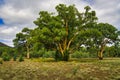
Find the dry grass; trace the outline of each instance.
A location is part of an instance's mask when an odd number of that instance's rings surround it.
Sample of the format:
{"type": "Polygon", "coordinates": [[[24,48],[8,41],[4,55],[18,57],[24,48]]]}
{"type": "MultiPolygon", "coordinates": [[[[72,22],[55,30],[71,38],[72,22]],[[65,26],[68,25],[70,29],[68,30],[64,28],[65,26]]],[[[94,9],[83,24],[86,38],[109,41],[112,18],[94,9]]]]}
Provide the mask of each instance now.
{"type": "Polygon", "coordinates": [[[2,63],[4,64],[0,64],[0,80],[120,80],[120,58],[107,58],[101,61],[96,59],[72,59],[68,62],[62,62],[64,61],[56,62],[52,59],[43,59],[39,58],[41,59],[35,59],[27,60],[27,59],[23,62],[14,61],[4,62],[2,63]]]}

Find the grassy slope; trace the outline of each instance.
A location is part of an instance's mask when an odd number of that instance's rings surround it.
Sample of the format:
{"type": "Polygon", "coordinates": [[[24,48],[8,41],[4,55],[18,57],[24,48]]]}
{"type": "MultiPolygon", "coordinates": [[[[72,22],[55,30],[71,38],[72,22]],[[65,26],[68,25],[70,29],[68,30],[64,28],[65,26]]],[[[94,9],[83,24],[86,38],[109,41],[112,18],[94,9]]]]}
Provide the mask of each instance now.
{"type": "Polygon", "coordinates": [[[24,62],[20,62],[14,61],[5,62],[2,64],[0,64],[0,80],[2,79],[5,80],[120,80],[120,58],[108,58],[101,61],[100,61],[96,59],[82,59],[78,60],[78,59],[71,60],[68,62],[55,62],[51,59],[39,59],[25,60],[24,62]]]}

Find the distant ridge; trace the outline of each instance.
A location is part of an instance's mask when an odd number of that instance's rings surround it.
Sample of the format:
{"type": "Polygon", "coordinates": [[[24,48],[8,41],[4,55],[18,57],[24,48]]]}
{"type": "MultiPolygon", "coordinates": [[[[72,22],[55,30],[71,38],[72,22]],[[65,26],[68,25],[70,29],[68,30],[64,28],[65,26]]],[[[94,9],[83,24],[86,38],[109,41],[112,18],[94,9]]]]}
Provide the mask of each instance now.
{"type": "Polygon", "coordinates": [[[11,47],[1,42],[0,43],[0,47],[11,47]]]}

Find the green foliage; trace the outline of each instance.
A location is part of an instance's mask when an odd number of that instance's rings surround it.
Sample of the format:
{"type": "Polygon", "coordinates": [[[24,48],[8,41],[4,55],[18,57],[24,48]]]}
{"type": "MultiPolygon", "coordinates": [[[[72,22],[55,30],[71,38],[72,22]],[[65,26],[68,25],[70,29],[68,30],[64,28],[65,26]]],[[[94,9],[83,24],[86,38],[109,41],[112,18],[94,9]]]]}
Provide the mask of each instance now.
{"type": "Polygon", "coordinates": [[[69,50],[67,50],[64,52],[63,61],[68,61],[69,59],[69,53],[70,55],[69,50]]]}
{"type": "Polygon", "coordinates": [[[53,58],[57,61],[61,61],[62,60],[62,56],[58,50],[55,52],[55,57],[53,58]]]}
{"type": "Polygon", "coordinates": [[[21,55],[19,58],[19,62],[20,62],[24,61],[24,57],[21,55]]]}
{"type": "Polygon", "coordinates": [[[40,50],[38,51],[32,51],[30,52],[31,58],[38,58],[43,56],[44,52],[45,51],[40,50]]]}
{"type": "Polygon", "coordinates": [[[17,60],[17,56],[15,56],[17,55],[13,56],[13,60],[16,61],[17,60]]]}
{"type": "Polygon", "coordinates": [[[16,52],[14,52],[13,59],[13,61],[16,61],[19,54],[16,52]]]}
{"type": "Polygon", "coordinates": [[[64,53],[64,55],[63,55],[58,51],[55,52],[54,60],[55,59],[57,61],[68,61],[69,59],[69,53],[67,49],[64,53]]]}
{"type": "MultiPolygon", "coordinates": [[[[14,42],[14,46],[15,46],[17,51],[21,53],[25,53],[23,52],[29,53],[30,51],[31,45],[32,47],[31,43],[30,32],[31,34],[32,30],[27,28],[24,28],[21,32],[16,34],[16,38],[12,41],[14,42]]],[[[28,53],[27,58],[30,58],[30,55],[28,53]]]]}
{"type": "Polygon", "coordinates": [[[91,30],[86,29],[86,31],[84,29],[82,34],[82,31],[81,33],[83,27],[87,28],[87,25],[91,26],[89,27],[93,26],[96,21],[97,17],[96,16],[95,11],[90,11],[90,7],[88,5],[85,9],[85,13],[80,13],[75,6],[75,5],[66,6],[65,4],[59,4],[56,8],[58,15],[55,15],[50,13],[46,11],[42,11],[39,13],[40,17],[35,21],[33,22],[38,26],[34,31],[33,29],[34,34],[33,38],[34,38],[38,41],[36,42],[40,41],[46,49],[52,49],[56,50],[55,58],[57,60],[56,58],[60,58],[58,60],[63,60],[67,61],[69,58],[70,51],[67,50],[69,50],[78,44],[80,44],[76,46],[79,46],[84,43],[79,42],[78,35],[80,39],[83,33],[84,35],[85,33],[83,32],[87,32],[88,35],[92,35],[89,33],[94,33],[95,35],[95,32],[99,34],[101,34],[95,30],[94,29],[90,31],[91,30]],[[84,24],[86,25],[83,26],[83,24],[84,24]]]}
{"type": "Polygon", "coordinates": [[[55,54],[55,51],[45,51],[45,52],[42,57],[45,58],[54,58],[55,54]]]}
{"type": "Polygon", "coordinates": [[[14,48],[8,47],[0,47],[0,56],[2,56],[2,53],[7,52],[10,57],[12,57],[14,53],[14,48]]]}
{"type": "Polygon", "coordinates": [[[4,61],[9,61],[11,59],[9,54],[7,52],[3,52],[1,57],[2,57],[4,61]]]}
{"type": "Polygon", "coordinates": [[[105,54],[106,57],[120,57],[120,47],[112,46],[110,47],[106,47],[105,54]]]}
{"type": "Polygon", "coordinates": [[[86,52],[76,51],[75,53],[71,54],[71,57],[74,58],[89,58],[90,57],[90,53],[86,52]]]}
{"type": "Polygon", "coordinates": [[[2,64],[3,63],[3,59],[1,57],[0,59],[0,64],[2,64]]]}
{"type": "Polygon", "coordinates": [[[107,23],[97,23],[98,18],[96,16],[96,12],[91,10],[92,9],[88,6],[87,6],[83,9],[86,11],[82,12],[79,12],[75,6],[76,5],[70,5],[68,6],[64,4],[60,4],[55,7],[55,8],[57,12],[56,14],[50,13],[46,11],[41,11],[39,12],[39,16],[34,22],[34,23],[37,27],[36,28],[32,30],[27,28],[24,28],[20,33],[16,34],[16,38],[13,41],[16,48],[19,53],[30,53],[28,57],[27,55],[28,59],[30,55],[30,57],[53,57],[53,54],[49,54],[52,53],[48,51],[53,51],[53,50],[57,53],[54,53],[54,57],[56,61],[62,60],[67,61],[68,61],[70,52],[71,52],[75,53],[72,55],[78,58],[85,57],[94,57],[97,52],[98,54],[98,52],[103,54],[106,44],[115,43],[118,37],[118,33],[116,28],[113,26],[107,23]],[[87,50],[88,51],[84,52],[77,52],[82,45],[84,45],[87,50]],[[43,48],[49,52],[47,52],[41,51],[42,47],[43,48]],[[87,52],[91,53],[90,54],[86,53],[87,52]],[[93,54],[94,54],[94,56],[90,56],[93,54]]]}

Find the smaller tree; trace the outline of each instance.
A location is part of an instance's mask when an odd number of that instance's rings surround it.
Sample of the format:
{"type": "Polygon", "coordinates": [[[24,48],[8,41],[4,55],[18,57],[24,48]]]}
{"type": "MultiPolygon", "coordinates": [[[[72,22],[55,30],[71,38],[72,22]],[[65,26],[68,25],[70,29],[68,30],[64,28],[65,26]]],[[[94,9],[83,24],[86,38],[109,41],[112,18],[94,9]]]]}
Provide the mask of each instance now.
{"type": "Polygon", "coordinates": [[[31,43],[31,39],[30,34],[32,30],[27,28],[25,28],[21,31],[23,32],[19,32],[21,33],[16,34],[16,38],[13,40],[14,44],[18,51],[19,50],[26,51],[27,53],[27,58],[30,58],[30,51],[31,43]]]}
{"type": "Polygon", "coordinates": [[[83,40],[83,45],[85,45],[85,46],[90,53],[94,51],[90,51],[91,49],[95,49],[93,50],[96,51],[98,55],[98,57],[101,61],[103,58],[103,54],[105,50],[106,45],[109,44],[114,44],[117,40],[118,42],[118,33],[117,29],[113,26],[107,23],[98,23],[100,24],[92,23],[87,23],[87,24],[84,29],[87,31],[83,31],[80,36],[84,36],[79,38],[82,42],[83,40]]]}
{"type": "Polygon", "coordinates": [[[101,61],[103,58],[103,53],[105,49],[107,43],[108,44],[112,44],[116,42],[114,41],[117,41],[118,36],[117,29],[113,26],[107,23],[99,23],[97,27],[98,29],[102,34],[102,35],[96,42],[98,43],[99,47],[98,56],[101,61]]]}

